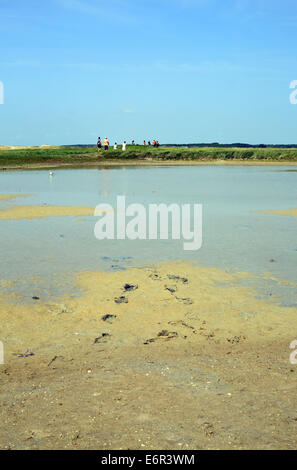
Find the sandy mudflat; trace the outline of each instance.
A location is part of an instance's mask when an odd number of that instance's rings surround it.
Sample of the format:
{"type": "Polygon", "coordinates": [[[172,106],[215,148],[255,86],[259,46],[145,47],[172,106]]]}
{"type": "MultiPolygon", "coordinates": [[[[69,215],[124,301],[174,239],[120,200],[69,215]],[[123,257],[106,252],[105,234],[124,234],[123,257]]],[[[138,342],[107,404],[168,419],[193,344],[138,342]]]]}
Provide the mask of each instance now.
{"type": "Polygon", "coordinates": [[[36,149],[45,148],[57,149],[60,147],[58,146],[47,145],[35,146],[12,146],[0,145],[0,150],[24,150],[36,149]]]}
{"type": "Polygon", "coordinates": [[[42,299],[16,304],[14,299],[2,294],[0,300],[1,338],[5,347],[5,364],[0,366],[1,386],[0,396],[1,400],[0,447],[18,449],[97,449],[289,449],[296,448],[297,413],[296,408],[296,381],[297,367],[289,363],[290,344],[297,336],[296,324],[297,308],[281,307],[272,294],[270,301],[260,300],[253,288],[242,285],[250,275],[244,273],[232,274],[216,268],[209,268],[184,262],[161,263],[152,268],[134,268],[116,273],[82,272],[77,275],[75,283],[83,294],[79,297],[66,296],[57,302],[44,303],[42,299]],[[36,355],[26,358],[16,357],[29,349],[36,355]]]}
{"type": "MultiPolygon", "coordinates": [[[[50,217],[54,216],[59,217],[71,216],[75,217],[91,215],[94,215],[95,208],[80,206],[51,206],[46,204],[44,205],[31,205],[33,206],[25,205],[9,206],[5,205],[0,211],[0,220],[8,220],[31,219],[50,217]]],[[[0,194],[0,201],[6,202],[19,197],[26,197],[30,194],[0,194]]],[[[107,213],[109,211],[99,211],[96,209],[96,215],[107,213]]],[[[86,220],[84,219],[76,219],[79,220],[86,220]]]]}
{"type": "Polygon", "coordinates": [[[291,208],[293,209],[283,210],[269,210],[261,211],[261,213],[281,215],[282,216],[292,216],[297,217],[297,208],[291,208]]]}
{"type": "Polygon", "coordinates": [[[28,194],[0,194],[0,201],[11,201],[9,200],[14,199],[22,197],[27,197],[30,195],[28,194]]]}
{"type": "Polygon", "coordinates": [[[48,205],[40,206],[36,205],[32,206],[23,205],[19,206],[12,206],[6,209],[2,210],[0,208],[0,220],[32,219],[56,216],[73,216],[94,215],[94,208],[89,207],[69,206],[46,206],[48,205]]]}

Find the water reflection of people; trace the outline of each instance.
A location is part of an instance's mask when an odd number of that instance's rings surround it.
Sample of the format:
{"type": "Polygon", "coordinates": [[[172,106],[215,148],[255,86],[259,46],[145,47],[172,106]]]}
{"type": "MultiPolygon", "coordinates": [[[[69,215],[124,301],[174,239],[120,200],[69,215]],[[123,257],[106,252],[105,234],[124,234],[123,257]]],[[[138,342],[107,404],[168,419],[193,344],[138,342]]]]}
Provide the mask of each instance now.
{"type": "Polygon", "coordinates": [[[110,192],[110,180],[109,169],[108,167],[104,167],[104,169],[102,177],[102,181],[103,191],[104,197],[108,197],[108,196],[110,192]]]}

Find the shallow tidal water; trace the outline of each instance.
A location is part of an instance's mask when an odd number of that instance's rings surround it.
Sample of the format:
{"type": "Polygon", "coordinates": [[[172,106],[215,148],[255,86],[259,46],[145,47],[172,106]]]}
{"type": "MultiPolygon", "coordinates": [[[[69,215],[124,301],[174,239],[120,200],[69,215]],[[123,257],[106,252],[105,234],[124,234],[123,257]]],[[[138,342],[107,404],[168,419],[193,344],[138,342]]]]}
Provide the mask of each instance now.
{"type": "MultiPolygon", "coordinates": [[[[150,265],[156,262],[185,259],[233,271],[242,271],[262,276],[263,282],[256,281],[261,288],[259,295],[267,295],[271,287],[276,288],[272,277],[297,283],[297,217],[259,213],[265,210],[285,210],[297,207],[297,174],[289,166],[262,166],[207,166],[109,167],[97,169],[56,169],[51,177],[48,170],[28,171],[8,171],[0,173],[0,194],[27,194],[27,197],[0,202],[1,210],[17,205],[82,206],[94,208],[101,203],[109,203],[116,209],[116,199],[118,195],[126,195],[126,204],[141,203],[146,207],[153,203],[203,204],[203,243],[199,251],[183,251],[183,240],[97,240],[94,235],[94,226],[99,217],[85,216],[48,217],[35,219],[1,220],[0,247],[1,279],[3,288],[20,293],[29,301],[33,294],[51,298],[72,290],[71,274],[84,270],[102,270],[113,271],[136,265],[150,265]]],[[[277,288],[280,295],[284,296],[288,305],[296,305],[296,287],[288,285],[277,288]]]]}

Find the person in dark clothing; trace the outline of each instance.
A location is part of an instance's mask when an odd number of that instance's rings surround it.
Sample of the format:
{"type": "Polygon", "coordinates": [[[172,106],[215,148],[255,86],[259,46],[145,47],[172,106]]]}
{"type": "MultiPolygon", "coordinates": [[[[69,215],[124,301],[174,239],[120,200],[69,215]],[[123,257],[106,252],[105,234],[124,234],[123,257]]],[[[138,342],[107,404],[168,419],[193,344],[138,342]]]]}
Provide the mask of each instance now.
{"type": "Polygon", "coordinates": [[[98,152],[101,150],[102,146],[101,138],[99,136],[98,139],[97,144],[98,152]]]}

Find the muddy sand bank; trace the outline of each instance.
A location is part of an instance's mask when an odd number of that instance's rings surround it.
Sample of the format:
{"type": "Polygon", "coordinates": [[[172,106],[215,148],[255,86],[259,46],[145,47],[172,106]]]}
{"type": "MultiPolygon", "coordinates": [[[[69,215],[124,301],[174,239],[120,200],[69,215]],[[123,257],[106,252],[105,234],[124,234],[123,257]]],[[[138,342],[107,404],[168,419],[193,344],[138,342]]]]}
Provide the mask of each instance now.
{"type": "Polygon", "coordinates": [[[76,297],[68,295],[55,302],[44,302],[41,297],[27,304],[2,293],[0,300],[1,336],[5,351],[5,364],[0,366],[1,386],[1,405],[0,447],[16,449],[287,449],[296,448],[296,366],[289,363],[290,343],[295,339],[297,309],[282,307],[273,295],[268,299],[260,299],[255,290],[244,283],[251,275],[244,273],[233,274],[219,269],[182,262],[161,263],[151,268],[134,268],[114,273],[91,272],[83,271],[77,275],[75,283],[82,295],[76,297]],[[33,352],[33,356],[21,357],[28,349],[33,352]]]}

